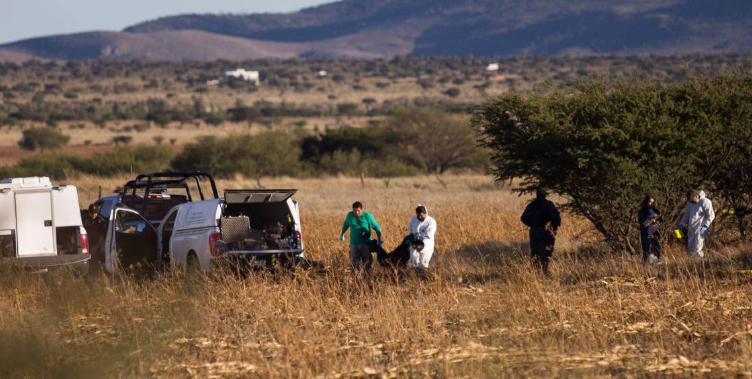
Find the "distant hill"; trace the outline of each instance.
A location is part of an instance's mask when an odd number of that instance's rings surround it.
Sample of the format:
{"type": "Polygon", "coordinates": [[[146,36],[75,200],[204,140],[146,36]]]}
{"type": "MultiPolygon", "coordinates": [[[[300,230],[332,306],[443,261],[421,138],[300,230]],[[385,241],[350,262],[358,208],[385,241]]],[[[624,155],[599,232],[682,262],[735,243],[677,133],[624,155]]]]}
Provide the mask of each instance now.
{"type": "Polygon", "coordinates": [[[617,54],[665,54],[677,52],[748,52],[752,47],[752,0],[632,0],[628,2],[608,0],[345,0],[286,14],[206,15],[189,14],[162,18],[134,25],[121,32],[96,32],[37,38],[0,46],[0,59],[13,52],[16,56],[33,56],[52,59],[129,59],[172,60],[189,59],[202,60],[306,57],[312,56],[366,58],[400,55],[457,55],[502,56],[617,54]]]}

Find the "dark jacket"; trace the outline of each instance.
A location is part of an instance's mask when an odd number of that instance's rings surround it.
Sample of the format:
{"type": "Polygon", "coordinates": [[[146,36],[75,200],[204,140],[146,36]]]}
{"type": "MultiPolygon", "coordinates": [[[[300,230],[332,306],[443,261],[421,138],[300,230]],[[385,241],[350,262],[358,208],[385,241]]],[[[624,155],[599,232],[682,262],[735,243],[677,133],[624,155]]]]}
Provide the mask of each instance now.
{"type": "Polygon", "coordinates": [[[656,227],[658,223],[662,222],[662,216],[660,216],[661,212],[657,209],[653,208],[654,209],[644,207],[639,210],[638,215],[638,220],[640,227],[641,233],[654,234],[658,232],[656,227]],[[656,222],[648,226],[646,223],[649,219],[658,215],[656,222]]]}
{"type": "Polygon", "coordinates": [[[87,233],[90,245],[90,254],[97,259],[100,254],[103,254],[103,247],[105,240],[107,229],[107,221],[100,216],[92,219],[88,211],[85,210],[81,212],[83,226],[87,233]]]}
{"type": "Polygon", "coordinates": [[[543,198],[535,198],[526,208],[521,217],[522,223],[531,228],[546,228],[549,223],[555,232],[561,225],[561,220],[560,213],[552,202],[543,198]]]}

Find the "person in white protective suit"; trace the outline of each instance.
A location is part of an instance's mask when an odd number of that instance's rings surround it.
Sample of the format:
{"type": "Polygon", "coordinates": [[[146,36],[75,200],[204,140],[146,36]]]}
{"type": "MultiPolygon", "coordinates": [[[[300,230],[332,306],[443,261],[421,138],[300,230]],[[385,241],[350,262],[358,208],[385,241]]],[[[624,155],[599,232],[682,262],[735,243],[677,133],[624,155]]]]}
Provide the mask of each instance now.
{"type": "Polygon", "coordinates": [[[704,258],[703,246],[705,240],[708,236],[709,228],[715,217],[712,202],[706,198],[704,191],[693,190],[688,193],[689,200],[686,205],[684,214],[680,222],[679,228],[687,224],[686,232],[688,239],[688,249],[690,254],[704,258]]]}
{"type": "Polygon", "coordinates": [[[419,204],[416,209],[416,215],[410,221],[408,225],[409,232],[412,236],[412,241],[410,244],[410,256],[408,266],[427,269],[434,251],[435,243],[435,235],[437,228],[437,224],[434,218],[428,216],[428,212],[426,207],[419,204]]]}

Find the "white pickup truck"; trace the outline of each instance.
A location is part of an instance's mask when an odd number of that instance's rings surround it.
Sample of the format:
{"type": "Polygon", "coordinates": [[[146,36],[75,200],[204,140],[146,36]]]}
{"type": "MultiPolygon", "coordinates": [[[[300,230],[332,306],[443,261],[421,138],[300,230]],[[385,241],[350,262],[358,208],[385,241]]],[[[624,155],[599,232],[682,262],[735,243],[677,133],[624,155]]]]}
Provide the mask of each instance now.
{"type": "Polygon", "coordinates": [[[47,177],[29,177],[4,179],[0,181],[0,256],[5,262],[30,268],[41,273],[55,267],[70,267],[81,273],[88,272],[88,262],[90,258],[87,233],[82,224],[77,191],[76,187],[69,185],[53,185],[47,177]]]}
{"type": "Polygon", "coordinates": [[[173,208],[162,221],[157,233],[160,238],[158,262],[169,265],[161,270],[180,270],[184,272],[211,271],[219,267],[244,268],[255,266],[269,266],[273,258],[295,260],[303,257],[304,250],[298,203],[291,198],[298,190],[225,190],[223,198],[184,203],[173,208]]]}
{"type": "Polygon", "coordinates": [[[93,204],[106,225],[102,235],[93,236],[91,240],[97,242],[92,252],[94,264],[109,273],[133,272],[150,273],[160,270],[163,265],[158,259],[158,238],[157,229],[164,218],[176,205],[194,201],[204,201],[211,195],[215,199],[219,198],[216,184],[210,175],[198,172],[166,172],[158,173],[142,174],[127,183],[119,190],[117,195],[102,197],[93,204]]]}

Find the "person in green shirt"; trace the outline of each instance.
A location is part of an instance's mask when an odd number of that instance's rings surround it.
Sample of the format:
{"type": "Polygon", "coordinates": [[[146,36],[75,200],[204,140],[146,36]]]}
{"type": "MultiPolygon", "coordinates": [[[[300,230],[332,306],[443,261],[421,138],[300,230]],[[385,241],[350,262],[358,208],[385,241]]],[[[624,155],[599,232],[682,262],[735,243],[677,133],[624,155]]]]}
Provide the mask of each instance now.
{"type": "Polygon", "coordinates": [[[376,243],[381,246],[381,228],[372,214],[363,210],[363,206],[361,202],[355,202],[352,207],[352,211],[348,213],[342,227],[342,231],[340,237],[340,241],[345,241],[345,233],[349,228],[350,232],[349,259],[353,270],[363,270],[366,275],[370,276],[372,268],[373,259],[369,244],[372,240],[372,236],[371,229],[375,230],[378,238],[376,243]]]}

